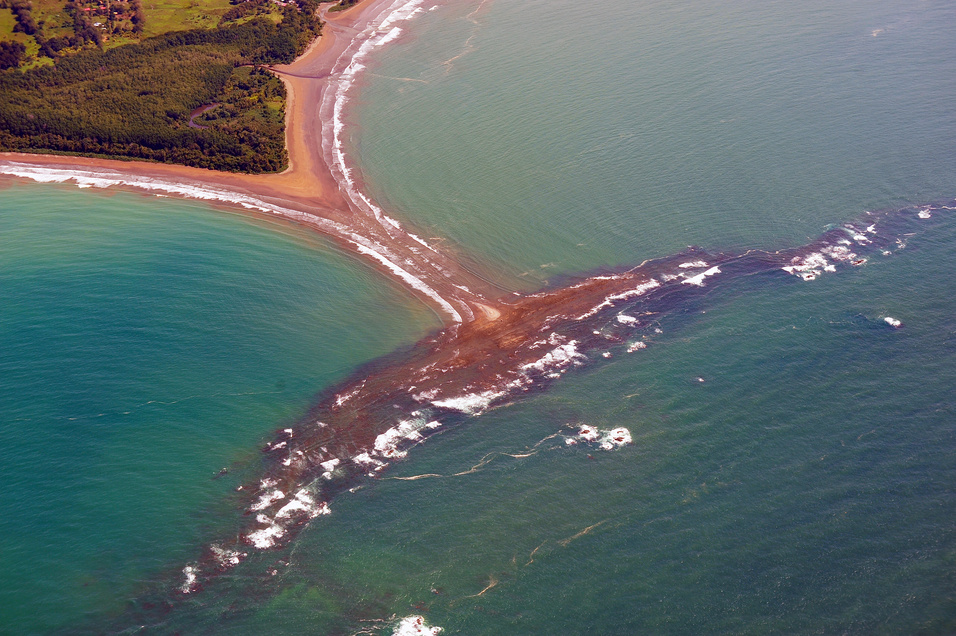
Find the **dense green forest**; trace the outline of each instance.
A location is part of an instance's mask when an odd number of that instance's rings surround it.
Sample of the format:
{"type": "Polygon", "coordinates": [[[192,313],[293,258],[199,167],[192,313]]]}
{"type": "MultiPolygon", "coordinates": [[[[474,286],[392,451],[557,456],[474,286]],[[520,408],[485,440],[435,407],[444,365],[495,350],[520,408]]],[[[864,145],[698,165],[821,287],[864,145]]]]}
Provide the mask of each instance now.
{"type": "MultiPolygon", "coordinates": [[[[288,163],[284,145],[284,88],[282,82],[256,65],[291,62],[320,31],[315,0],[301,0],[283,7],[279,23],[261,16],[211,29],[174,32],[107,50],[92,47],[55,60],[54,64],[23,71],[12,68],[0,72],[0,150],[42,150],[148,159],[223,170],[249,172],[281,171],[288,163]],[[193,119],[190,114],[200,107],[216,105],[193,119]]],[[[21,50],[4,48],[0,54],[12,59],[21,50]]]]}

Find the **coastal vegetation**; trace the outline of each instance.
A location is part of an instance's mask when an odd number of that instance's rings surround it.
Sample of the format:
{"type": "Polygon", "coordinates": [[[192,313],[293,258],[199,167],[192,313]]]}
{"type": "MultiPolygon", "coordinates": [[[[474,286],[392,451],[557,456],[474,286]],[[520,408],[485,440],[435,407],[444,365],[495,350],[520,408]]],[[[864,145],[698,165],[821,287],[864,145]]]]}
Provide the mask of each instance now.
{"type": "Polygon", "coordinates": [[[352,7],[360,2],[360,0],[340,0],[337,4],[330,9],[330,11],[342,11],[352,7]]]}
{"type": "Polygon", "coordinates": [[[141,0],[111,2],[102,14],[87,11],[86,0],[70,0],[66,10],[73,15],[72,34],[54,35],[44,20],[36,20],[29,0],[2,0],[15,16],[14,34],[31,36],[37,55],[45,56],[50,62],[22,69],[31,47],[16,38],[0,44],[0,75],[0,150],[54,152],[153,160],[221,170],[259,173],[282,170],[287,164],[284,136],[285,89],[280,80],[261,66],[292,61],[321,30],[315,0],[284,2],[247,0],[222,11],[214,28],[175,31],[107,47],[103,34],[137,36],[151,20],[141,0]]]}

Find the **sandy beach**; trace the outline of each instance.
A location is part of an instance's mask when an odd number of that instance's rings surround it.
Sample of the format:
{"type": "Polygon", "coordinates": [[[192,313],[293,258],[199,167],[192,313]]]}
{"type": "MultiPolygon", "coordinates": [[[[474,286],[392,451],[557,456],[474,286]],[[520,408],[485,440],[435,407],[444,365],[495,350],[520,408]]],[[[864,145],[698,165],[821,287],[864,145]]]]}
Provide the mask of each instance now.
{"type": "Polygon", "coordinates": [[[409,3],[393,0],[366,0],[346,11],[329,13],[327,4],[320,9],[324,23],[322,35],[293,63],[272,68],[287,86],[286,133],[289,167],[280,174],[252,175],[220,172],[178,165],[42,154],[0,153],[0,174],[49,182],[74,182],[83,187],[107,187],[211,201],[243,213],[292,221],[332,238],[340,247],[381,271],[436,310],[444,322],[451,324],[498,317],[500,310],[495,308],[502,291],[449,255],[445,246],[439,251],[357,193],[351,191],[341,175],[349,169],[338,167],[339,179],[330,163],[333,131],[331,110],[341,111],[341,93],[347,91],[356,74],[355,56],[367,53],[369,43],[389,33],[409,3]],[[343,71],[352,73],[343,81],[343,71]]]}

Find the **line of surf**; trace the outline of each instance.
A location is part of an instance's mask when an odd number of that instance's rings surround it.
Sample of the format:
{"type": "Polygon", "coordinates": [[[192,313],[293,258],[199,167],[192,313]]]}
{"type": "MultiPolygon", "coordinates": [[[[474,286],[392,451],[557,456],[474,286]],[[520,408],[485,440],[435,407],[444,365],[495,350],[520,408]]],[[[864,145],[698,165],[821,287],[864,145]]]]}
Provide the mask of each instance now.
{"type": "MultiPolygon", "coordinates": [[[[943,203],[865,214],[858,219],[832,227],[812,243],[784,250],[711,253],[695,248],[611,275],[595,275],[561,288],[521,297],[497,322],[472,323],[427,337],[411,349],[357,371],[351,378],[330,389],[304,420],[280,433],[264,450],[266,469],[261,481],[240,486],[251,521],[237,537],[207,547],[203,557],[184,566],[176,591],[187,594],[198,591],[205,582],[232,568],[255,550],[267,550],[287,545],[310,520],[331,513],[330,501],[364,479],[377,477],[393,462],[407,456],[409,449],[445,428],[545,388],[575,368],[592,365],[622,353],[633,354],[659,341],[663,318],[678,315],[719,288],[755,275],[776,276],[780,282],[791,276],[808,282],[835,272],[865,266],[873,257],[887,257],[906,247],[906,239],[937,214],[956,210],[956,200],[943,203]]],[[[871,319],[883,329],[903,328],[900,319],[882,315],[871,319]]],[[[593,431],[583,440],[611,443],[624,433],[605,439],[593,431]]]]}
{"type": "MultiPolygon", "coordinates": [[[[344,134],[347,128],[345,121],[347,108],[358,80],[367,69],[368,58],[379,49],[397,40],[405,32],[401,25],[426,12],[426,0],[394,0],[368,22],[364,29],[355,36],[333,65],[329,89],[325,92],[320,108],[321,119],[323,127],[323,152],[328,165],[341,190],[356,208],[367,214],[371,214],[392,235],[403,231],[400,222],[388,215],[365,194],[356,182],[354,168],[350,165],[344,134]]],[[[419,237],[406,233],[410,237],[432,250],[438,252],[419,237]]]]}
{"type": "Polygon", "coordinates": [[[29,179],[42,183],[73,183],[80,188],[98,188],[123,187],[146,191],[158,195],[175,196],[232,205],[310,226],[326,234],[344,241],[352,247],[356,253],[367,256],[384,267],[409,287],[428,297],[457,323],[463,322],[460,313],[443,297],[429,285],[396,263],[386,247],[379,242],[359,234],[352,228],[318,215],[274,204],[257,197],[207,185],[190,184],[174,181],[104,170],[85,170],[70,168],[59,168],[22,162],[0,161],[0,174],[29,179]]]}
{"type": "MultiPolygon", "coordinates": [[[[439,5],[423,0],[395,0],[387,4],[367,21],[363,29],[354,36],[332,66],[327,87],[323,94],[319,109],[322,126],[322,149],[325,162],[343,194],[354,209],[376,221],[391,238],[407,237],[437,255],[441,253],[419,236],[406,230],[399,221],[389,215],[366,194],[355,178],[355,169],[351,164],[345,136],[347,109],[359,79],[367,70],[369,57],[384,47],[396,41],[404,32],[403,25],[439,5]]],[[[463,322],[462,317],[446,299],[438,300],[438,294],[433,290],[435,297],[430,295],[455,323],[463,322]]],[[[412,250],[420,259],[445,276],[449,276],[448,271],[422,251],[412,250]]],[[[455,286],[485,304],[486,299],[465,287],[455,286]]],[[[404,269],[387,265],[399,277],[411,276],[404,269]]],[[[475,317],[466,302],[464,308],[468,321],[475,317]]]]}
{"type": "MultiPolygon", "coordinates": [[[[243,184],[243,191],[173,176],[168,178],[143,175],[142,163],[133,172],[103,168],[94,160],[72,157],[69,164],[25,156],[14,160],[0,159],[0,173],[46,183],[72,183],[82,188],[122,187],[164,196],[174,196],[222,204],[302,223],[343,242],[356,255],[370,261],[429,303],[451,324],[460,324],[475,319],[475,307],[495,304],[485,296],[456,280],[465,272],[434,247],[387,214],[364,193],[354,178],[345,144],[345,110],[356,81],[365,69],[368,56],[374,51],[396,40],[403,33],[401,25],[426,11],[426,0],[386,0],[367,4],[358,21],[354,35],[348,21],[337,25],[338,18],[327,23],[336,36],[345,36],[347,44],[326,73],[321,73],[312,79],[325,85],[318,105],[321,123],[320,148],[328,170],[352,211],[328,208],[323,214],[322,201],[282,195],[279,199],[312,212],[276,204],[246,192],[258,190],[253,183],[243,184]]],[[[303,132],[289,129],[289,136],[303,132]]],[[[290,157],[291,167],[297,163],[290,157]]]]}

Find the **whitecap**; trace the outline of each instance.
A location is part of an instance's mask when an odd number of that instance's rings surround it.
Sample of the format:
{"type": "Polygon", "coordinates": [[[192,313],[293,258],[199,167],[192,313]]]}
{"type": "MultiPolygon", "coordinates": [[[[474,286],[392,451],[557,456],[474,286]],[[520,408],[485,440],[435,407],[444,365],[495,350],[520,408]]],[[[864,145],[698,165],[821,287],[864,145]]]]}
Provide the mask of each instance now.
{"type": "Polygon", "coordinates": [[[597,305],[587,312],[576,318],[576,320],[580,320],[591,317],[595,315],[604,308],[609,307],[618,301],[642,295],[654,288],[659,287],[660,283],[655,279],[650,280],[635,287],[634,289],[619,293],[610,295],[601,303],[597,305]]]}
{"type": "Polygon", "coordinates": [[[533,362],[522,365],[520,369],[524,374],[531,371],[546,372],[553,372],[567,367],[572,364],[579,365],[588,358],[577,351],[577,341],[573,340],[566,344],[560,345],[545,354],[544,356],[533,362]]]}
{"type": "Polygon", "coordinates": [[[691,277],[687,277],[680,282],[683,284],[689,284],[697,286],[703,286],[705,278],[721,273],[720,267],[714,266],[701,273],[691,277]]]}
{"type": "Polygon", "coordinates": [[[285,494],[280,490],[276,489],[269,492],[264,493],[259,497],[261,498],[248,509],[253,512],[262,510],[270,506],[275,502],[285,498],[285,494]]]}
{"type": "Polygon", "coordinates": [[[221,568],[229,568],[238,565],[242,559],[248,556],[247,553],[242,553],[235,550],[226,549],[216,545],[211,545],[210,550],[213,554],[217,562],[221,568]]]}
{"type": "Polygon", "coordinates": [[[393,632],[393,636],[436,636],[444,630],[440,626],[428,626],[425,622],[424,617],[417,615],[411,615],[403,618],[397,623],[393,632]]]}
{"type": "Polygon", "coordinates": [[[184,594],[189,594],[195,590],[197,585],[199,568],[193,565],[186,565],[182,571],[185,578],[184,582],[180,588],[180,591],[184,594]]]}
{"type": "Polygon", "coordinates": [[[283,527],[276,523],[272,523],[264,528],[248,534],[245,539],[251,544],[257,548],[263,550],[273,547],[279,538],[285,535],[286,531],[283,527]]]}
{"type": "Polygon", "coordinates": [[[330,510],[328,506],[325,502],[316,502],[311,493],[304,488],[299,490],[291,501],[280,509],[276,514],[276,519],[285,519],[297,513],[303,513],[310,519],[314,518],[320,515],[325,515],[330,514],[330,510]]]}
{"type": "Polygon", "coordinates": [[[492,401],[506,394],[500,390],[488,390],[481,392],[475,393],[439,400],[432,401],[432,405],[459,411],[463,413],[474,415],[478,415],[489,407],[492,401]]]}
{"type": "Polygon", "coordinates": [[[632,437],[630,431],[624,427],[618,427],[607,430],[603,430],[591,425],[579,425],[579,430],[577,436],[566,439],[566,443],[572,445],[578,443],[579,441],[598,444],[599,447],[604,450],[611,450],[632,443],[632,437]]]}

